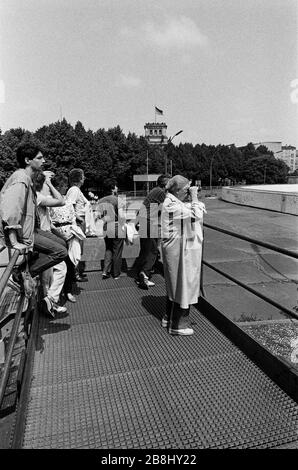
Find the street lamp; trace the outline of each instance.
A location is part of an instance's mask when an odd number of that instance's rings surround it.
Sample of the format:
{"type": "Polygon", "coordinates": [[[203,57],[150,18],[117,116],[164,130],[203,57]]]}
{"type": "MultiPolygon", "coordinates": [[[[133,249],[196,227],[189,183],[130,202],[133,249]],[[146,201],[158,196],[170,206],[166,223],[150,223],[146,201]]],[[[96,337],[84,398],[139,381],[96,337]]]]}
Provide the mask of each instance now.
{"type": "Polygon", "coordinates": [[[210,187],[210,197],[212,194],[212,166],[214,158],[216,154],[216,151],[212,156],[211,158],[210,167],[209,183],[210,187]]]}
{"type": "Polygon", "coordinates": [[[265,184],[266,180],[266,173],[267,163],[265,163],[264,170],[264,175],[263,184],[265,184]]]}
{"type": "Polygon", "coordinates": [[[149,153],[147,148],[146,155],[146,165],[147,181],[147,195],[149,192],[149,179],[148,181],[149,175],[148,177],[149,173],[149,153]]]}
{"type": "MultiPolygon", "coordinates": [[[[168,139],[167,146],[171,141],[172,143],[172,141],[175,137],[183,132],[183,130],[181,130],[179,131],[168,139]]],[[[165,150],[165,174],[167,174],[167,150],[165,150]]],[[[172,162],[171,164],[171,177],[172,175],[172,162]]]]}

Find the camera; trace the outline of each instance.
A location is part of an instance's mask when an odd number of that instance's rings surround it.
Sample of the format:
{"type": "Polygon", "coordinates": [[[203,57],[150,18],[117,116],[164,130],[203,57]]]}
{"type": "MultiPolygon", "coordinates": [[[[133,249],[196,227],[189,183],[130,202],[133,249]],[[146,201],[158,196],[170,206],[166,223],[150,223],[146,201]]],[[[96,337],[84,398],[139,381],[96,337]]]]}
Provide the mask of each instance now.
{"type": "Polygon", "coordinates": [[[198,187],[198,191],[201,191],[201,180],[199,180],[193,179],[191,185],[192,186],[196,186],[198,187]]]}

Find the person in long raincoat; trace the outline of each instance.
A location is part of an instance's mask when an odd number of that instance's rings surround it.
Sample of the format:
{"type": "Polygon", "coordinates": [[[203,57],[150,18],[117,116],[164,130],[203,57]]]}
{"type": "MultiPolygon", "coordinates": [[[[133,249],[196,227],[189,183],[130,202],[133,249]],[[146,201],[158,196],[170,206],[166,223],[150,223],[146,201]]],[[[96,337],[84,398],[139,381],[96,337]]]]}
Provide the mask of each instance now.
{"type": "Polygon", "coordinates": [[[203,230],[202,232],[203,213],[206,212],[204,204],[198,200],[198,190],[196,186],[191,187],[188,179],[180,175],[176,175],[167,182],[167,194],[163,206],[161,218],[162,239],[161,246],[167,296],[166,311],[161,323],[163,327],[168,327],[168,332],[173,335],[192,335],[194,331],[189,324],[189,315],[190,305],[197,303],[200,292],[200,283],[202,252],[203,230]]]}

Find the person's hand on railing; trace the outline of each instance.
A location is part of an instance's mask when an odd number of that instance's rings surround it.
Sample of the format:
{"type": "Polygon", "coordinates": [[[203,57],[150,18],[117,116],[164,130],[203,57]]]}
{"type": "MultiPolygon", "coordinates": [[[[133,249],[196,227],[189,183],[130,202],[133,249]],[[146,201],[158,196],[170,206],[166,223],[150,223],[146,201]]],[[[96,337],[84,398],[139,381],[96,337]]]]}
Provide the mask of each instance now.
{"type": "Polygon", "coordinates": [[[16,243],[12,244],[12,248],[20,251],[21,252],[22,252],[28,248],[28,246],[19,242],[14,242],[16,243]]]}
{"type": "Polygon", "coordinates": [[[28,249],[28,246],[24,244],[19,242],[17,237],[17,233],[15,229],[9,229],[8,234],[9,240],[11,245],[13,249],[19,250],[21,252],[24,250],[28,249]]]}

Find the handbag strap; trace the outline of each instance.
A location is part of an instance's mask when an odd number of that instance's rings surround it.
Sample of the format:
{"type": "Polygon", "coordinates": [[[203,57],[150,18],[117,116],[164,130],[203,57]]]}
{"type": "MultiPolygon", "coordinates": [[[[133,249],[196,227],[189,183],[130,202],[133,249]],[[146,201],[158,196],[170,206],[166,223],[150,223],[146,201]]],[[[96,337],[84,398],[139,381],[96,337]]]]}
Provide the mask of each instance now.
{"type": "Polygon", "coordinates": [[[25,269],[26,275],[30,274],[29,267],[29,249],[26,249],[24,254],[25,260],[25,269]]]}

